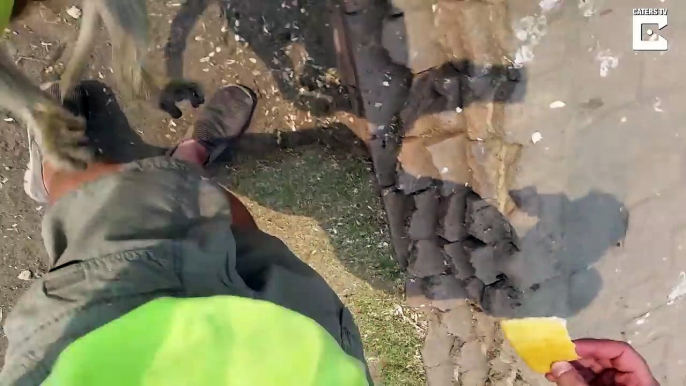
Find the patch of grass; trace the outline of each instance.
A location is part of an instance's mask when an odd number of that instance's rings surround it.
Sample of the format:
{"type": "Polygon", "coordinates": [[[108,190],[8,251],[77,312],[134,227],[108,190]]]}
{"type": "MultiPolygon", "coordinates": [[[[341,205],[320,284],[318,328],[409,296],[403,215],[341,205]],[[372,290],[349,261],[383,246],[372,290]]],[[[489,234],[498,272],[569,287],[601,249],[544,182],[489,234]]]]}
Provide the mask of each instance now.
{"type": "Polygon", "coordinates": [[[392,255],[385,216],[372,182],[371,167],[362,160],[328,154],[323,149],[312,148],[300,153],[285,152],[271,160],[247,163],[233,171],[231,189],[266,207],[288,214],[308,217],[315,219],[326,235],[334,248],[338,259],[356,275],[374,281],[397,284],[401,281],[401,272],[392,255]]]}
{"type": "Polygon", "coordinates": [[[389,385],[416,385],[425,383],[419,350],[423,339],[421,331],[402,308],[402,273],[392,256],[389,234],[383,210],[375,189],[370,165],[358,158],[331,154],[318,146],[298,152],[281,152],[261,161],[241,160],[232,169],[229,185],[246,203],[263,230],[282,239],[294,252],[322,275],[352,311],[362,334],[367,356],[379,383],[389,385]]]}

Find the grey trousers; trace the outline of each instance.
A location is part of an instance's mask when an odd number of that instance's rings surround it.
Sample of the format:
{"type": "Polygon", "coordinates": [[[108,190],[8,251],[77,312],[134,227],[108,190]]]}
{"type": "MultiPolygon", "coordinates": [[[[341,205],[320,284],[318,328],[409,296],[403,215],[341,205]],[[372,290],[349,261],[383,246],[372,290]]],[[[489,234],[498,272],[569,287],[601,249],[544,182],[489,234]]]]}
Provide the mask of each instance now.
{"type": "Polygon", "coordinates": [[[46,378],[61,351],[76,339],[157,297],[203,297],[217,295],[242,296],[270,301],[312,318],[327,330],[348,354],[365,363],[360,335],[351,315],[334,292],[318,274],[294,255],[280,240],[257,230],[243,230],[232,227],[230,207],[220,187],[203,178],[193,166],[160,157],[126,165],[123,170],[87,184],[59,200],[43,220],[43,236],[50,261],[50,272],[34,282],[9,315],[4,329],[9,342],[5,365],[0,375],[0,385],[38,385],[46,378]]]}

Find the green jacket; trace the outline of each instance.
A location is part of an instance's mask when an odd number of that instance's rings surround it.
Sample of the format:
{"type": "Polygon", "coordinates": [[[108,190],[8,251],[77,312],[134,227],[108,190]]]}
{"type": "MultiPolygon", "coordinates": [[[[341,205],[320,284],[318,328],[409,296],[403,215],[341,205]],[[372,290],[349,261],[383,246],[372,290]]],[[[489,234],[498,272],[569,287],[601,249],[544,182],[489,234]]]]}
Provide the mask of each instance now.
{"type": "Polygon", "coordinates": [[[343,386],[367,386],[365,367],[361,362],[346,354],[329,333],[312,319],[269,302],[233,296],[217,296],[208,298],[160,298],[144,305],[73,342],[60,356],[44,386],[73,386],[88,385],[109,386],[216,385],[343,386]]]}
{"type": "Polygon", "coordinates": [[[0,0],[0,27],[4,30],[7,26],[9,24],[14,4],[14,0],[0,0]]]}

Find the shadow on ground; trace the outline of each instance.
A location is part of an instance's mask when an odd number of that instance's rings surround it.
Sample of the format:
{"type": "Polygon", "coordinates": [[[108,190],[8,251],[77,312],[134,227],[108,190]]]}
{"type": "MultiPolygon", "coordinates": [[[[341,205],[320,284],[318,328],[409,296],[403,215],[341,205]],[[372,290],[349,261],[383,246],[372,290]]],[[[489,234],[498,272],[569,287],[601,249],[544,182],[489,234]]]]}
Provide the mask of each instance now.
{"type": "Polygon", "coordinates": [[[264,64],[272,73],[274,79],[284,98],[303,110],[307,110],[316,116],[326,115],[333,109],[340,111],[349,109],[349,103],[343,90],[333,79],[326,81],[328,73],[335,67],[335,54],[332,50],[333,44],[333,35],[329,20],[330,9],[328,1],[302,0],[266,0],[249,2],[234,0],[198,0],[184,2],[179,11],[172,21],[169,39],[165,48],[166,67],[168,74],[173,77],[183,77],[184,71],[183,54],[186,48],[188,37],[197,21],[212,3],[219,5],[233,35],[225,35],[225,39],[233,39],[246,43],[248,48],[258,55],[264,64]]]}
{"type": "Polygon", "coordinates": [[[570,199],[562,194],[539,194],[533,186],[511,193],[520,210],[536,223],[526,230],[510,256],[502,256],[495,266],[501,276],[483,294],[482,304],[485,310],[497,316],[519,317],[530,316],[550,316],[571,317],[589,305],[602,289],[602,279],[599,273],[593,266],[611,249],[621,246],[627,231],[629,215],[625,206],[612,195],[594,190],[577,199],[570,199]]]}
{"type": "Polygon", "coordinates": [[[412,301],[419,304],[425,295],[426,302],[442,308],[456,300],[470,299],[476,301],[484,311],[495,316],[510,317],[545,316],[571,317],[590,304],[602,288],[602,278],[593,266],[611,249],[622,245],[628,225],[628,213],[626,207],[613,196],[602,192],[590,192],[586,196],[573,200],[561,194],[539,194],[534,187],[511,192],[521,212],[515,217],[523,236],[519,236],[515,228],[498,210],[469,189],[465,191],[464,207],[449,209],[461,212],[464,219],[464,232],[458,241],[452,243],[440,238],[442,250],[448,266],[441,274],[417,279],[408,285],[408,297],[420,297],[412,301]]]}

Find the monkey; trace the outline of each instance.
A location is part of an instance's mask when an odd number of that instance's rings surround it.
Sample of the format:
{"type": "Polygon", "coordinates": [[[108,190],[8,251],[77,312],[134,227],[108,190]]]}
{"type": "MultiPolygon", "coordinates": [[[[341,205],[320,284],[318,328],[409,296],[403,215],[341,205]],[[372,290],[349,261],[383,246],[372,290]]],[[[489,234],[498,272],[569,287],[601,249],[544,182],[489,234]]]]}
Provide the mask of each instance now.
{"type": "Polygon", "coordinates": [[[123,88],[126,96],[157,100],[160,108],[167,112],[174,118],[179,118],[182,112],[175,106],[176,102],[188,99],[194,107],[203,102],[202,92],[196,83],[181,79],[172,79],[153,75],[146,67],[145,60],[149,43],[147,9],[146,0],[84,0],[83,4],[81,29],[71,58],[61,78],[60,87],[63,98],[80,76],[93,45],[95,34],[101,18],[112,37],[113,61],[112,67],[117,81],[123,88]]]}
{"type": "MultiPolygon", "coordinates": [[[[147,69],[146,60],[149,38],[146,0],[82,0],[82,22],[72,55],[59,82],[62,100],[80,79],[94,45],[96,33],[102,20],[111,37],[113,53],[112,69],[118,85],[122,86],[124,95],[135,98],[157,101],[158,107],[170,114],[173,118],[179,118],[182,112],[175,104],[188,99],[194,108],[204,103],[204,96],[198,84],[182,79],[172,79],[155,75],[147,69]]],[[[75,116],[64,108],[59,101],[53,99],[42,91],[19,70],[6,52],[0,52],[0,106],[26,125],[34,135],[46,161],[61,169],[82,169],[95,158],[85,135],[86,126],[84,118],[75,116]]],[[[5,15],[12,21],[24,14],[32,3],[43,3],[53,9],[62,4],[60,0],[0,0],[0,24],[5,15]],[[7,4],[13,1],[11,12],[8,16],[7,4]]]]}

